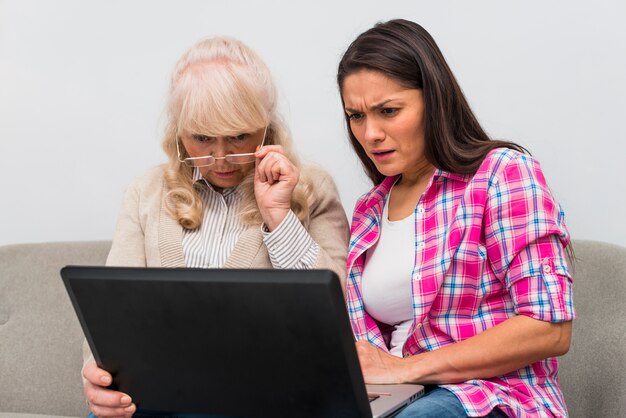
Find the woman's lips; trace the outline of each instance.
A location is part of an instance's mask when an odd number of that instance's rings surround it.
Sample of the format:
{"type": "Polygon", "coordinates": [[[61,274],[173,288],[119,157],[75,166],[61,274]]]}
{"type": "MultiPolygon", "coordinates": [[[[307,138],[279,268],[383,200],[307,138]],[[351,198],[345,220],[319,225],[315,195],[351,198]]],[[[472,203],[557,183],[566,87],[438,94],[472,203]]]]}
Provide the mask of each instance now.
{"type": "Polygon", "coordinates": [[[373,150],[372,149],[371,154],[376,161],[384,161],[390,159],[391,157],[395,152],[395,150],[373,150]]]}
{"type": "Polygon", "coordinates": [[[229,178],[233,176],[236,172],[236,170],[232,170],[234,171],[230,171],[220,172],[214,171],[213,173],[216,177],[223,178],[229,178]]]}

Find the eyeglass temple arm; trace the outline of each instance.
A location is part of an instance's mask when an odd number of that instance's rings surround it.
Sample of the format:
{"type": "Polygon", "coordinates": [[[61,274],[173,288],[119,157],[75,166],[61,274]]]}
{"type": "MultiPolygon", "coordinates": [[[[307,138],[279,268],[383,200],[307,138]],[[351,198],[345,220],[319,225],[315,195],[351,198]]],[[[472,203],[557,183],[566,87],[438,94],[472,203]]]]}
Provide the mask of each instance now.
{"type": "Polygon", "coordinates": [[[267,130],[269,125],[266,125],[264,129],[263,138],[261,144],[259,145],[259,149],[263,147],[266,139],[267,130]]]}

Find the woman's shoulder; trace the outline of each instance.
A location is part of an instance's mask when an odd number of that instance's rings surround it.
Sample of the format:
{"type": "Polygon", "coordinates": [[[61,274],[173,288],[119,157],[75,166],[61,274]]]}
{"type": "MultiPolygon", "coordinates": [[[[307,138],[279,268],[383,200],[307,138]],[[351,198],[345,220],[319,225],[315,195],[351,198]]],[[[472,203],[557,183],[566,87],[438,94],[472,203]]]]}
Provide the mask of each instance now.
{"type": "Polygon", "coordinates": [[[490,151],[473,177],[472,182],[476,187],[482,187],[512,188],[533,183],[539,186],[543,187],[547,186],[545,177],[539,161],[530,155],[510,148],[497,148],[490,151]]]}
{"type": "Polygon", "coordinates": [[[527,167],[538,166],[538,162],[531,155],[523,153],[514,149],[503,147],[492,149],[485,157],[475,176],[497,176],[504,171],[514,169],[517,167],[525,166],[527,167]]]}
{"type": "Polygon", "coordinates": [[[321,190],[329,188],[333,188],[336,189],[336,185],[333,177],[327,170],[320,166],[315,164],[307,164],[301,166],[301,178],[311,185],[314,189],[321,190]]]}
{"type": "Polygon", "coordinates": [[[530,155],[521,152],[515,149],[504,147],[499,147],[493,149],[488,153],[483,161],[483,165],[486,163],[494,164],[492,163],[500,163],[504,162],[505,164],[509,162],[527,158],[531,158],[530,155]]]}
{"type": "Polygon", "coordinates": [[[362,213],[367,211],[373,207],[381,204],[389,193],[394,184],[398,178],[397,176],[391,176],[385,178],[381,183],[374,185],[367,191],[358,198],[354,206],[354,213],[362,213]]]}
{"type": "Polygon", "coordinates": [[[312,163],[308,163],[302,165],[301,169],[302,173],[309,177],[317,178],[332,179],[332,177],[328,171],[320,165],[312,163]]]}

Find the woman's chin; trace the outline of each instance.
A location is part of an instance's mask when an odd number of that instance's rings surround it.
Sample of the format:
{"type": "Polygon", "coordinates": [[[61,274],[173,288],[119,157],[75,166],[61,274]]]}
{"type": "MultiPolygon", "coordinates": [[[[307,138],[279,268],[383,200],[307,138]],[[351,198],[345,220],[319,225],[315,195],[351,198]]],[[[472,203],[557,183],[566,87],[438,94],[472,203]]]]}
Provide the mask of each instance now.
{"type": "Polygon", "coordinates": [[[205,176],[205,179],[214,187],[223,189],[228,188],[236,187],[242,182],[243,178],[239,172],[235,172],[230,174],[222,173],[217,174],[215,173],[205,176]]]}
{"type": "Polygon", "coordinates": [[[388,166],[381,166],[377,165],[376,167],[379,172],[383,175],[387,177],[397,176],[397,175],[401,174],[401,171],[388,166]]]}

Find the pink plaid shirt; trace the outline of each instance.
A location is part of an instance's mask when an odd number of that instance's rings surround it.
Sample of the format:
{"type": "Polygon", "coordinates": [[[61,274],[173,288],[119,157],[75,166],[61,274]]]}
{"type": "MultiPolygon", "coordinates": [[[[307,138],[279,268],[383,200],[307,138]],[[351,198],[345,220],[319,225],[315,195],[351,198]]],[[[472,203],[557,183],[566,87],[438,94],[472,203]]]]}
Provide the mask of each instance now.
{"type": "MultiPolygon", "coordinates": [[[[516,315],[524,315],[544,321],[559,322],[574,319],[571,282],[564,251],[569,239],[562,210],[549,191],[538,162],[528,156],[509,149],[501,148],[490,152],[474,176],[467,176],[436,170],[415,209],[415,263],[412,275],[412,296],[414,321],[402,354],[408,356],[436,349],[471,337],[516,315]]],[[[469,416],[484,416],[497,406],[510,416],[525,417],[550,416],[568,416],[557,378],[558,362],[556,358],[549,358],[502,376],[482,380],[476,379],[459,384],[441,385],[458,396],[469,416]]],[[[361,277],[367,250],[378,240],[380,219],[387,196],[397,178],[389,177],[358,200],[353,216],[348,261],[348,275],[346,297],[353,330],[357,339],[365,339],[387,352],[385,338],[376,322],[364,309],[361,292],[361,277]]]]}

